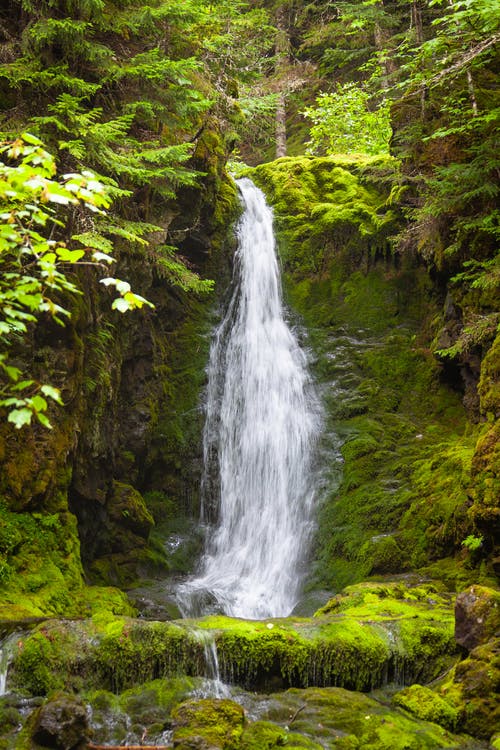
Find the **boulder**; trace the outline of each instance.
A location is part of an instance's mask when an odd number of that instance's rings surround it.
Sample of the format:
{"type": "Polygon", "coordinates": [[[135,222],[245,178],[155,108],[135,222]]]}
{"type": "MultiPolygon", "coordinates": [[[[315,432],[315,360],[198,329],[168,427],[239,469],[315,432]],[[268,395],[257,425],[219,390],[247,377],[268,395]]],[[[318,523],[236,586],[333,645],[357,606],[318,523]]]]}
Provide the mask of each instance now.
{"type": "Polygon", "coordinates": [[[57,750],[71,750],[87,743],[89,730],[87,713],[85,705],[78,697],[61,693],[56,695],[38,710],[33,729],[33,740],[40,745],[57,750]]]}
{"type": "Polygon", "coordinates": [[[395,694],[393,698],[393,703],[398,706],[406,710],[418,718],[427,721],[433,722],[447,729],[453,730],[457,727],[459,710],[427,686],[414,684],[395,694]]]}
{"type": "Polygon", "coordinates": [[[200,699],[187,701],[176,707],[172,713],[173,733],[173,746],[179,750],[231,750],[236,747],[242,734],[245,719],[243,709],[239,704],[227,699],[200,699]]]}

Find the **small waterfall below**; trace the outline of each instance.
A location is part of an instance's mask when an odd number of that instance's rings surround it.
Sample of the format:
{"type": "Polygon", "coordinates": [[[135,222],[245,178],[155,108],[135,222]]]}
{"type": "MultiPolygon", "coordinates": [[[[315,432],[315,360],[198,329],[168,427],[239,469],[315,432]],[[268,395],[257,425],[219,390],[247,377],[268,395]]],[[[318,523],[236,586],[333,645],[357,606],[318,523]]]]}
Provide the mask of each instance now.
{"type": "Polygon", "coordinates": [[[221,680],[216,642],[214,633],[209,631],[202,631],[198,630],[195,635],[203,644],[205,667],[205,685],[195,693],[201,697],[227,698],[231,697],[231,692],[230,687],[221,680]]]}
{"type": "Polygon", "coordinates": [[[15,646],[20,636],[20,633],[12,633],[3,640],[0,641],[0,696],[7,694],[7,683],[8,671],[14,652],[15,646]]]}
{"type": "Polygon", "coordinates": [[[313,453],[320,426],[318,402],[308,373],[306,357],[285,318],[273,229],[273,217],[262,192],[248,179],[238,180],[244,210],[239,225],[232,295],[225,315],[215,332],[210,355],[204,446],[205,473],[202,488],[202,520],[207,526],[206,550],[200,565],[199,574],[179,587],[178,600],[185,615],[199,615],[211,610],[242,618],[257,619],[290,614],[297,600],[302,578],[301,565],[308,550],[313,524],[314,490],[312,476],[313,453]]]}

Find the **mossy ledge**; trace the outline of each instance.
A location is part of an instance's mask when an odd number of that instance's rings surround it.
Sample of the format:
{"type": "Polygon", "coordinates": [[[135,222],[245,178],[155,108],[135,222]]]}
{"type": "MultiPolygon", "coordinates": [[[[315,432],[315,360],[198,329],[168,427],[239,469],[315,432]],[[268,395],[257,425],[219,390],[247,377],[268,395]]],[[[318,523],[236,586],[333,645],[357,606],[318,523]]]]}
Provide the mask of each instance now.
{"type": "Polygon", "coordinates": [[[364,691],[394,681],[402,685],[435,678],[452,664],[456,650],[453,634],[454,617],[450,601],[430,585],[410,588],[400,583],[351,586],[311,618],[289,618],[264,621],[248,621],[219,616],[171,622],[148,622],[134,619],[97,616],[92,620],[71,622],[54,620],[38,625],[25,639],[21,639],[10,672],[9,680],[12,686],[33,695],[44,695],[56,690],[108,689],[117,692],[156,678],[184,674],[195,676],[205,674],[204,645],[207,630],[212,632],[217,646],[222,677],[227,682],[253,689],[334,685],[364,691]]]}

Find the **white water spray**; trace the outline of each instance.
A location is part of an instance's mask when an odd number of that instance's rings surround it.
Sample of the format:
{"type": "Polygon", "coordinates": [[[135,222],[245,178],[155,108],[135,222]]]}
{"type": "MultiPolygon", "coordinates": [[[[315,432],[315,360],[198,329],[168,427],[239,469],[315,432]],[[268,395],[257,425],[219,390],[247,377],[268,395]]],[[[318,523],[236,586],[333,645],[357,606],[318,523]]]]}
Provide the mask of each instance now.
{"type": "Polygon", "coordinates": [[[15,646],[19,638],[19,633],[13,633],[0,642],[0,696],[7,694],[7,679],[9,667],[14,654],[15,646]]]}
{"type": "Polygon", "coordinates": [[[278,262],[276,258],[271,209],[267,206],[262,192],[248,178],[238,181],[245,209],[239,225],[233,294],[224,318],[216,331],[210,355],[206,424],[204,434],[205,477],[203,484],[203,521],[209,522],[215,504],[217,520],[215,528],[209,529],[207,546],[198,577],[183,584],[178,592],[181,606],[188,614],[201,614],[203,598],[215,600],[218,609],[229,615],[256,619],[288,615],[296,603],[301,581],[300,567],[308,548],[311,534],[314,493],[312,482],[312,455],[319,428],[318,407],[307,370],[306,359],[284,317],[278,262]]]}

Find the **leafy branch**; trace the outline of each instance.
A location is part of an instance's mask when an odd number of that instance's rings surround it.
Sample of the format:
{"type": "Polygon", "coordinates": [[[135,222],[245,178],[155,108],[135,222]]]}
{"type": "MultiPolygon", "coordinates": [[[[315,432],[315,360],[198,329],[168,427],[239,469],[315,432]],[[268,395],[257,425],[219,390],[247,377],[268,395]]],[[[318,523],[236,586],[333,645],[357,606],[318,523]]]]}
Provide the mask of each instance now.
{"type": "MultiPolygon", "coordinates": [[[[81,290],[69,276],[69,270],[84,263],[99,268],[105,268],[114,262],[111,243],[104,238],[90,233],[74,236],[70,247],[65,240],[55,238],[58,229],[64,227],[64,211],[73,205],[101,215],[110,204],[110,199],[105,187],[92,172],[72,173],[58,176],[54,156],[45,150],[41,141],[28,132],[13,141],[0,143],[0,326],[0,406],[8,411],[8,420],[18,429],[27,424],[35,417],[45,427],[52,427],[47,416],[48,399],[62,404],[60,390],[24,377],[22,371],[11,363],[11,349],[44,314],[61,326],[70,316],[70,311],[59,302],[61,297],[81,294],[81,290]]],[[[114,286],[119,295],[111,307],[121,312],[153,305],[132,291],[128,283],[107,276],[102,282],[114,286]]]]}

